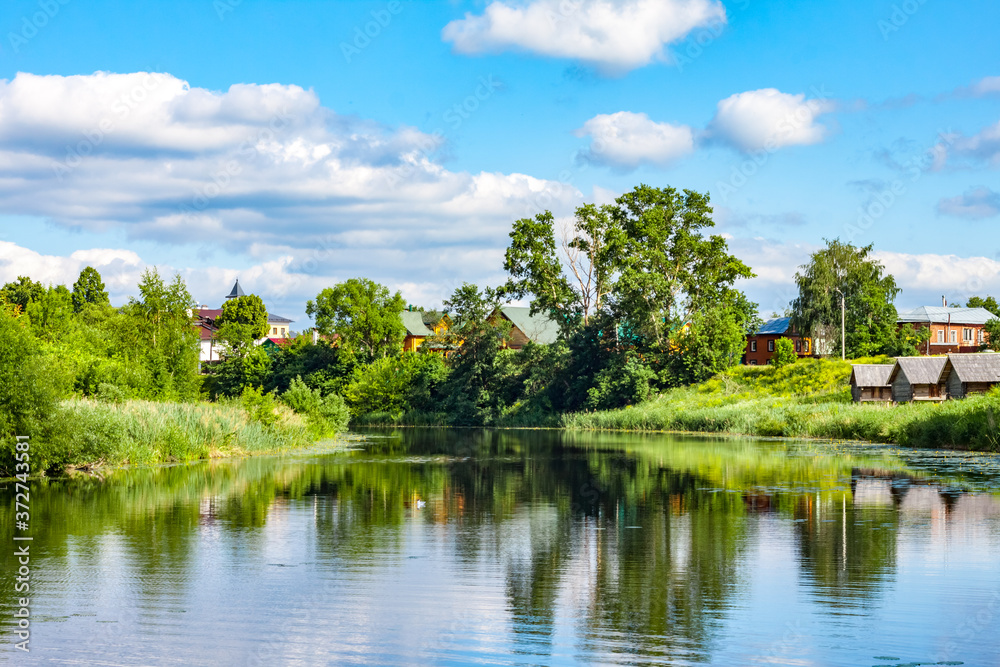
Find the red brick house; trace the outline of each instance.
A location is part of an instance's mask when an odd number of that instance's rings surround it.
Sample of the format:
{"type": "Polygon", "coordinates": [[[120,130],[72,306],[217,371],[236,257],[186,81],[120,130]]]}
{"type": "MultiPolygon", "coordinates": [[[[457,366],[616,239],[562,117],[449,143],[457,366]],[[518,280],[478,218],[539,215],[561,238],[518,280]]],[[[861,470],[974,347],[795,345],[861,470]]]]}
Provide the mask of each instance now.
{"type": "Polygon", "coordinates": [[[789,317],[769,319],[755,334],[748,335],[744,356],[744,364],[749,365],[765,365],[770,363],[774,355],[776,341],[782,338],[787,338],[793,341],[797,355],[801,358],[815,355],[812,339],[801,335],[795,331],[791,324],[789,317]]]}
{"type": "Polygon", "coordinates": [[[898,313],[897,324],[900,328],[908,326],[916,330],[926,327],[930,329],[930,339],[920,346],[920,353],[927,356],[951,353],[968,353],[980,351],[987,341],[987,335],[984,329],[986,322],[996,317],[984,308],[960,308],[924,306],[913,310],[898,313]]]}

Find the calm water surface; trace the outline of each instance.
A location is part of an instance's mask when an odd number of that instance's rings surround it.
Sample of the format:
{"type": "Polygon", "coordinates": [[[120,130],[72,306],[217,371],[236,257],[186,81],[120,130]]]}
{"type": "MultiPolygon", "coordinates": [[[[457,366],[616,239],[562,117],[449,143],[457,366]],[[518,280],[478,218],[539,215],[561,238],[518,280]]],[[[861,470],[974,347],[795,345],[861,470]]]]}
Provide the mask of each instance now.
{"type": "Polygon", "coordinates": [[[1000,460],[993,456],[869,447],[651,435],[570,434],[542,431],[406,430],[371,432],[350,451],[319,450],[292,455],[132,470],[32,484],[31,654],[14,652],[13,484],[2,484],[0,660],[10,664],[121,665],[569,665],[875,665],[930,664],[1000,665],[1000,460]]]}

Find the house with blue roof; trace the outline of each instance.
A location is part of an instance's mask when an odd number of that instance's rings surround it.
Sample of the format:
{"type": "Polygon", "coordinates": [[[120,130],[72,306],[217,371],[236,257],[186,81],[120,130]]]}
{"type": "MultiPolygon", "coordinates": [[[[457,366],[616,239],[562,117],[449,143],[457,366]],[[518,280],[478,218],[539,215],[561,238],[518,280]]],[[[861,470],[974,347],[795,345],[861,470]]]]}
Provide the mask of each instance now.
{"type": "Polygon", "coordinates": [[[748,335],[744,356],[744,363],[748,365],[765,365],[770,363],[774,355],[776,341],[782,338],[788,338],[793,341],[797,355],[803,357],[817,356],[812,339],[798,333],[792,325],[789,316],[769,319],[756,333],[748,335]]]}
{"type": "Polygon", "coordinates": [[[951,353],[968,353],[980,351],[988,341],[985,324],[996,317],[986,308],[960,308],[943,306],[925,306],[897,313],[897,324],[900,328],[911,327],[915,330],[927,327],[930,331],[930,339],[922,345],[920,352],[925,355],[941,355],[951,353]]]}

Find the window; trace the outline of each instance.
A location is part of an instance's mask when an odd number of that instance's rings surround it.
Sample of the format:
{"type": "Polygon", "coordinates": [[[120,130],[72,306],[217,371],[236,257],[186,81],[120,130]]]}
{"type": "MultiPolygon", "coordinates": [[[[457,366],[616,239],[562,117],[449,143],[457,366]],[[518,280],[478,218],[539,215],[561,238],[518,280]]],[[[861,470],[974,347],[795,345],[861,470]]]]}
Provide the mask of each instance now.
{"type": "Polygon", "coordinates": [[[943,343],[944,341],[944,331],[942,330],[938,330],[937,333],[937,342],[939,343],[943,343]]]}
{"type": "Polygon", "coordinates": [[[978,333],[978,340],[981,344],[984,340],[984,330],[979,328],[978,333]]]}
{"type": "Polygon", "coordinates": [[[950,334],[950,343],[957,343],[957,331],[951,329],[950,334]]]}
{"type": "Polygon", "coordinates": [[[963,342],[971,342],[974,340],[973,335],[973,329],[967,327],[963,329],[963,342]]]}
{"type": "Polygon", "coordinates": [[[803,351],[808,354],[809,352],[809,341],[808,339],[803,341],[803,351]]]}
{"type": "Polygon", "coordinates": [[[752,352],[756,352],[757,350],[757,341],[753,339],[750,343],[750,351],[752,352]]]}
{"type": "Polygon", "coordinates": [[[277,327],[273,327],[272,330],[272,335],[276,335],[278,332],[277,327]]]}
{"type": "Polygon", "coordinates": [[[759,364],[758,363],[756,360],[750,360],[749,363],[749,365],[755,366],[759,364]]]}
{"type": "Polygon", "coordinates": [[[775,341],[772,339],[768,341],[768,350],[769,352],[773,352],[775,348],[774,349],[775,341]]]}
{"type": "Polygon", "coordinates": [[[797,353],[801,352],[801,342],[800,340],[796,340],[795,345],[795,350],[797,353]]]}

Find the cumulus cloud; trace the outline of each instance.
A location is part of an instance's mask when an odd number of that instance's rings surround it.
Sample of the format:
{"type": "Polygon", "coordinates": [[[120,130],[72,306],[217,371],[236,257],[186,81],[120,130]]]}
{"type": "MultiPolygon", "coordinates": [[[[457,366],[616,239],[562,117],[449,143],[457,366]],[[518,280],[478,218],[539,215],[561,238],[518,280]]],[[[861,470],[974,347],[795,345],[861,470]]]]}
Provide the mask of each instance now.
{"type": "Polygon", "coordinates": [[[984,186],[973,189],[959,196],[941,199],[937,206],[938,213],[958,217],[977,219],[992,217],[1000,213],[1000,194],[984,186]]]}
{"type": "Polygon", "coordinates": [[[576,132],[577,136],[590,136],[591,144],[583,156],[592,162],[630,169],[645,163],[665,166],[694,151],[694,131],[688,126],[654,122],[646,114],[622,111],[611,114],[601,114],[590,119],[576,132]]]}
{"type": "Polygon", "coordinates": [[[974,295],[997,294],[1000,290],[1000,253],[992,259],[987,257],[962,257],[954,255],[926,254],[910,254],[881,251],[874,254],[895,278],[902,291],[897,301],[897,308],[901,309],[917,307],[923,305],[939,305],[943,294],[951,304],[962,302],[974,295]]]}
{"type": "Polygon", "coordinates": [[[715,116],[707,128],[706,134],[710,139],[730,145],[740,151],[749,152],[764,149],[772,151],[785,146],[814,144],[822,141],[828,135],[828,128],[816,121],[819,117],[834,110],[835,105],[832,101],[823,99],[806,99],[805,94],[788,94],[773,88],[768,88],[735,94],[719,102],[715,116]]]}
{"type": "MultiPolygon", "coordinates": [[[[5,213],[41,217],[61,227],[86,231],[124,230],[127,239],[202,246],[271,261],[288,257],[284,270],[307,284],[313,275],[348,277],[371,274],[373,266],[385,266],[386,280],[402,280],[407,272],[444,285],[468,265],[463,257],[502,252],[511,220],[546,209],[566,213],[578,205],[583,195],[570,186],[521,174],[456,172],[446,169],[434,158],[443,138],[405,127],[392,128],[323,108],[314,92],[296,86],[241,84],[220,92],[197,88],[168,74],[144,73],[61,76],[20,75],[0,83],[0,207],[5,213]]],[[[476,281],[487,276],[481,263],[465,276],[476,281]]]]}
{"type": "Polygon", "coordinates": [[[442,31],[442,39],[453,44],[456,52],[470,55],[511,51],[522,51],[542,56],[577,60],[610,74],[620,73],[647,65],[654,61],[668,61],[664,46],[680,40],[697,27],[723,24],[726,20],[725,7],[717,0],[534,0],[525,3],[506,0],[492,0],[480,16],[467,13],[464,18],[448,23],[442,31]]]}

